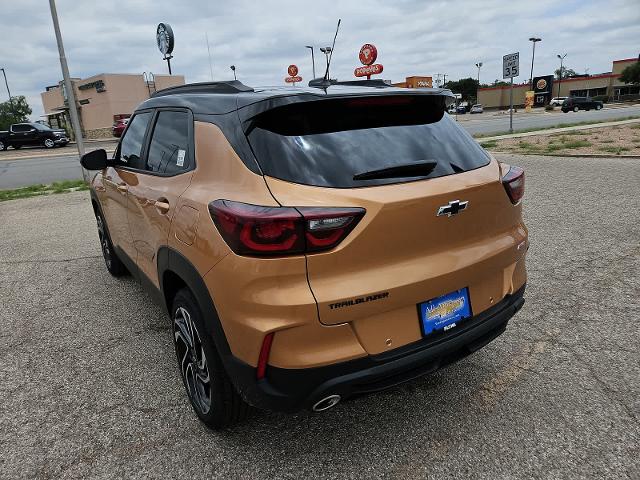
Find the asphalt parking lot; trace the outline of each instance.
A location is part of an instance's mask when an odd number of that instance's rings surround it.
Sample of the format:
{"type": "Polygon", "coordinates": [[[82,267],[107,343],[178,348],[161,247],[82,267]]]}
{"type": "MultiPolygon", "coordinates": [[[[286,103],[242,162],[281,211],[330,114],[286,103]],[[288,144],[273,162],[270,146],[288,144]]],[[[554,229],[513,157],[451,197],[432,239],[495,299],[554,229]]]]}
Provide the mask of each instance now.
{"type": "Polygon", "coordinates": [[[243,424],[222,434],[206,430],[191,411],[178,375],[167,319],[132,279],[113,280],[104,269],[87,192],[81,192],[0,203],[0,295],[4,324],[0,334],[0,478],[140,478],[144,477],[305,478],[640,478],[640,164],[637,159],[568,158],[527,156],[507,159],[527,168],[525,215],[530,231],[529,280],[525,307],[511,322],[505,334],[484,349],[441,372],[392,390],[346,402],[323,414],[283,415],[257,412],[243,424]]]}

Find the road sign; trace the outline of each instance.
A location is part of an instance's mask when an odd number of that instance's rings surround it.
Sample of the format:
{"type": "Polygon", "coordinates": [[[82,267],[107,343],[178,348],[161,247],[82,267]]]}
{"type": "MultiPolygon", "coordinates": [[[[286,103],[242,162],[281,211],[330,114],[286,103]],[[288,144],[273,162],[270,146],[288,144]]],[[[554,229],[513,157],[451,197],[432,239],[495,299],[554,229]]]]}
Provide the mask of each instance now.
{"type": "Polygon", "coordinates": [[[503,79],[510,78],[519,76],[519,52],[503,56],[503,79]]]}

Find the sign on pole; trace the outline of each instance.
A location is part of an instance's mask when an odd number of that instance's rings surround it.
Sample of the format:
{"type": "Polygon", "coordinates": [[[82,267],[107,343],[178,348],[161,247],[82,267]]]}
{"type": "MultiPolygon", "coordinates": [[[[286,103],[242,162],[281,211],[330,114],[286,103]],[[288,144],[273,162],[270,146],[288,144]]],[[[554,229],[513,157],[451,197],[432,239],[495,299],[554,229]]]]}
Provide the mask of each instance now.
{"type": "Polygon", "coordinates": [[[291,64],[290,66],[289,64],[287,71],[289,76],[285,78],[285,82],[289,83],[293,83],[295,87],[295,82],[300,82],[302,81],[302,77],[297,75],[299,71],[298,68],[295,64],[291,64]]]}
{"type": "Polygon", "coordinates": [[[514,53],[503,56],[503,79],[516,77],[519,76],[519,53],[514,53]]]}
{"type": "Polygon", "coordinates": [[[378,52],[375,45],[366,43],[362,46],[359,53],[359,59],[363,66],[355,68],[354,73],[355,77],[362,77],[366,76],[370,80],[371,75],[383,73],[383,65],[373,63],[376,61],[378,52]]]}
{"type": "Polygon", "coordinates": [[[510,90],[510,133],[513,133],[513,78],[519,76],[519,52],[514,53],[503,56],[503,79],[510,78],[511,85],[510,90]]]}

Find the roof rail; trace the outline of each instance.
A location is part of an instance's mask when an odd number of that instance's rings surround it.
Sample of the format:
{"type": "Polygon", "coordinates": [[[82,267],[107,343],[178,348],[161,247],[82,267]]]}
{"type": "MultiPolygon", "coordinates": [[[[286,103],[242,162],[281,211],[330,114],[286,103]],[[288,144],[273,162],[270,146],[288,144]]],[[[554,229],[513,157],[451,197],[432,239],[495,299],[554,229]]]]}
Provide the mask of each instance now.
{"type": "Polygon", "coordinates": [[[152,98],[162,96],[178,94],[193,93],[205,93],[228,94],[232,94],[246,92],[254,92],[253,88],[245,85],[239,81],[235,80],[231,81],[205,82],[187,84],[166,88],[153,93],[152,98]]]}
{"type": "Polygon", "coordinates": [[[365,79],[361,80],[339,81],[334,79],[326,80],[322,78],[317,78],[319,79],[314,79],[309,82],[309,87],[313,87],[326,88],[333,85],[354,86],[364,86],[368,87],[385,88],[393,86],[389,84],[380,79],[367,80],[365,79]]]}

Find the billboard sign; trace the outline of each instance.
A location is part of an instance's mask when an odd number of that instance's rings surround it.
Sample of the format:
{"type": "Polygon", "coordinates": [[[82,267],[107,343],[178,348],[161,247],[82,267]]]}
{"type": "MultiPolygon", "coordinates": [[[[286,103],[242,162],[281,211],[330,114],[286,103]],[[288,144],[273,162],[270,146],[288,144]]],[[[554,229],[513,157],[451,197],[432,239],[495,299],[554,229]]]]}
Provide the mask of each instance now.
{"type": "Polygon", "coordinates": [[[285,78],[285,82],[288,83],[294,83],[300,82],[302,81],[302,77],[298,75],[299,70],[297,66],[294,64],[292,64],[288,66],[287,72],[289,76],[285,78]]]}
{"type": "Polygon", "coordinates": [[[366,77],[370,80],[371,75],[383,73],[383,65],[374,63],[377,58],[377,48],[372,44],[367,43],[362,46],[359,53],[359,59],[363,66],[355,68],[354,73],[355,77],[366,77]]]}

